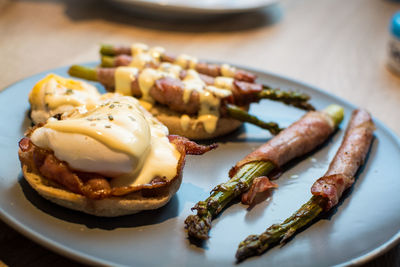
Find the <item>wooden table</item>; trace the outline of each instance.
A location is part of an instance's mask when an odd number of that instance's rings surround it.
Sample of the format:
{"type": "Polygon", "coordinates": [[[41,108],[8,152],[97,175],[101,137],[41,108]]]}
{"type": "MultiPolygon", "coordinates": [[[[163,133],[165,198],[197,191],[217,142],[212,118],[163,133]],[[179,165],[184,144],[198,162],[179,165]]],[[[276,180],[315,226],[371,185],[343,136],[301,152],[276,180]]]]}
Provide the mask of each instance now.
{"type": "MultiPolygon", "coordinates": [[[[133,16],[115,9],[105,2],[93,0],[81,1],[35,1],[31,0],[17,1],[0,0],[0,33],[1,69],[0,89],[28,76],[56,67],[97,60],[99,43],[131,43],[137,41],[166,47],[171,52],[192,54],[202,58],[229,62],[280,74],[311,84],[367,109],[400,136],[400,124],[398,120],[400,97],[400,78],[388,71],[385,64],[389,21],[393,13],[400,8],[400,3],[381,0],[286,0],[259,13],[230,17],[204,22],[193,22],[165,21],[133,16]]],[[[0,260],[11,266],[28,265],[70,265],[75,263],[33,243],[0,221],[0,260]]],[[[397,245],[387,253],[364,265],[366,266],[400,266],[400,246],[397,245]]]]}

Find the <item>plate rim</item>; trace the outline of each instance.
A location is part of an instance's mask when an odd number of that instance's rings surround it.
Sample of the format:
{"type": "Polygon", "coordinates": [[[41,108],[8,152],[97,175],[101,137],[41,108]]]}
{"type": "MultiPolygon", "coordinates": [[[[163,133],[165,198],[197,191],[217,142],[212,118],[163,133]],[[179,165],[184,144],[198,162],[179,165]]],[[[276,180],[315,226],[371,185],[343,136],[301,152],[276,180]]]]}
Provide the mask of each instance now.
{"type": "Polygon", "coordinates": [[[260,0],[259,4],[248,6],[250,7],[233,7],[229,8],[219,7],[209,7],[193,6],[187,5],[162,3],[150,2],[146,0],[107,0],[110,2],[131,6],[140,6],[149,9],[153,9],[159,11],[166,10],[171,11],[175,13],[188,12],[194,14],[229,14],[249,12],[255,11],[255,10],[267,7],[273,4],[277,4],[279,0],[260,0]]]}
{"type": "MultiPolygon", "coordinates": [[[[61,243],[52,240],[30,228],[22,223],[6,212],[4,210],[0,204],[0,219],[12,228],[21,234],[46,248],[60,255],[79,262],[89,264],[93,264],[105,266],[119,266],[120,264],[103,259],[98,258],[66,246],[61,243]]],[[[259,69],[238,64],[230,64],[233,66],[256,73],[260,73],[269,76],[305,87],[309,90],[333,98],[335,101],[342,102],[353,110],[357,108],[357,107],[349,101],[317,87],[300,80],[271,72],[266,70],[259,69]]],[[[358,257],[345,262],[340,263],[334,266],[351,266],[363,264],[383,254],[392,248],[400,242],[400,230],[384,243],[372,250],[358,257]]],[[[24,78],[22,78],[14,82],[1,89],[0,94],[7,90],[28,79],[54,72],[63,70],[68,68],[70,65],[65,65],[42,71],[24,78]]],[[[376,127],[381,130],[389,136],[393,142],[395,142],[400,150],[400,138],[393,130],[378,119],[372,115],[375,124],[379,127],[376,127]]],[[[91,62],[79,63],[82,65],[98,65],[99,61],[89,61],[91,62]]]]}

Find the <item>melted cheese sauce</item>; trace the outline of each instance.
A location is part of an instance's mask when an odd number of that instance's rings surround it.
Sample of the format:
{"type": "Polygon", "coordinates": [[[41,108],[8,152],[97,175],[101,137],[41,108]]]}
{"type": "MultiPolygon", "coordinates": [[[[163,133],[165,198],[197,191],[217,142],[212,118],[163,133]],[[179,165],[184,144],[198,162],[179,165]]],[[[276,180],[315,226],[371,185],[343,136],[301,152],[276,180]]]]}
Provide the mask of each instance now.
{"type": "Polygon", "coordinates": [[[185,69],[194,69],[196,66],[198,62],[198,59],[194,57],[184,54],[178,55],[175,61],[174,64],[176,64],[180,66],[185,69]]]}
{"type": "MultiPolygon", "coordinates": [[[[225,89],[224,87],[218,88],[215,86],[207,86],[204,82],[200,77],[198,72],[194,70],[188,70],[186,76],[183,81],[184,85],[184,89],[183,100],[187,104],[193,91],[198,91],[200,98],[200,109],[198,113],[197,121],[193,125],[194,129],[198,123],[202,123],[206,132],[208,133],[212,133],[215,131],[218,121],[219,117],[219,113],[220,99],[228,96],[232,94],[230,90],[225,89]]],[[[220,78],[216,84],[221,86],[222,82],[225,87],[229,87],[229,81],[232,85],[233,81],[229,78],[219,77],[220,78]]],[[[181,126],[183,130],[188,129],[189,121],[189,116],[181,116],[181,126]]]]}
{"type": "Polygon", "coordinates": [[[159,71],[155,69],[147,68],[143,70],[142,71],[139,76],[139,87],[141,91],[142,95],[142,100],[152,103],[154,102],[154,100],[149,94],[150,90],[154,85],[155,81],[163,77],[162,72],[159,71]]]}
{"type": "Polygon", "coordinates": [[[139,71],[137,68],[129,67],[117,67],[115,73],[115,92],[126,96],[132,96],[131,87],[132,82],[134,82],[139,71]]]}
{"type": "Polygon", "coordinates": [[[43,123],[50,117],[56,114],[68,112],[76,107],[81,106],[89,110],[95,107],[100,95],[95,87],[87,83],[75,80],[63,78],[54,74],[49,74],[35,85],[29,95],[29,101],[31,105],[31,116],[35,124],[42,122],[43,123]]]}
{"type": "Polygon", "coordinates": [[[229,77],[228,77],[219,76],[214,79],[214,83],[215,87],[221,88],[224,89],[231,90],[233,89],[233,85],[234,79],[229,77]]]}
{"type": "Polygon", "coordinates": [[[208,91],[204,91],[204,92],[200,94],[200,99],[201,105],[200,110],[198,114],[198,122],[199,120],[203,124],[204,128],[207,133],[212,133],[215,131],[219,117],[219,111],[220,99],[217,97],[212,93],[208,91]]]}
{"type": "MultiPolygon", "coordinates": [[[[157,79],[168,76],[178,79],[182,69],[189,69],[186,76],[183,80],[184,87],[183,98],[183,103],[188,103],[192,92],[195,91],[199,93],[201,107],[198,113],[198,118],[197,123],[202,123],[206,131],[210,133],[215,131],[219,115],[219,111],[220,99],[229,96],[233,87],[233,78],[237,69],[227,64],[221,65],[221,72],[222,76],[214,78],[214,86],[207,86],[200,77],[198,72],[194,70],[198,62],[197,58],[184,54],[178,55],[173,63],[161,63],[161,57],[165,52],[165,48],[157,47],[149,48],[146,44],[136,43],[131,46],[132,61],[130,65],[140,70],[138,81],[142,96],[141,100],[153,104],[154,100],[149,93],[154,84],[157,79]],[[147,67],[149,63],[159,67],[156,69],[147,67]]],[[[128,74],[121,74],[121,78],[116,77],[116,79],[121,79],[121,83],[127,88],[129,79],[128,74]]],[[[181,116],[181,125],[183,129],[187,129],[189,124],[186,116],[181,116]]],[[[126,89],[116,90],[123,94],[128,95],[126,89]]],[[[132,77],[129,83],[129,88],[132,81],[132,77]]]]}
{"type": "Polygon", "coordinates": [[[147,52],[149,48],[146,44],[140,43],[135,43],[131,45],[131,53],[132,57],[133,57],[144,52],[147,52]]]}
{"type": "Polygon", "coordinates": [[[183,80],[184,88],[183,99],[184,103],[188,103],[190,99],[190,95],[192,94],[192,91],[203,92],[206,85],[199,75],[195,70],[189,70],[188,69],[187,74],[183,80]]]}
{"type": "Polygon", "coordinates": [[[177,78],[179,78],[181,73],[182,69],[179,65],[177,65],[170,63],[164,62],[160,64],[158,68],[159,71],[166,73],[172,77],[177,78]]]}
{"type": "Polygon", "coordinates": [[[31,136],[32,142],[40,147],[53,150],[57,158],[66,162],[74,169],[82,171],[99,173],[113,178],[112,185],[124,186],[148,183],[156,176],[165,177],[170,180],[176,176],[178,161],[180,157],[179,153],[167,138],[168,132],[167,128],[160,123],[141,107],[135,98],[121,96],[116,96],[105,101],[93,110],[83,114],[75,113],[63,121],[51,120],[42,127],[35,130],[31,136]]]}
{"type": "MultiPolygon", "coordinates": [[[[183,102],[187,104],[193,91],[199,92],[200,98],[200,109],[198,113],[198,118],[197,123],[203,123],[205,130],[209,133],[215,132],[219,116],[219,111],[220,99],[232,95],[231,91],[233,84],[233,79],[226,77],[218,77],[215,79],[214,86],[207,86],[197,71],[190,69],[183,80],[184,87],[183,96],[183,102]]],[[[135,79],[137,73],[139,72],[138,82],[142,95],[141,100],[149,110],[154,103],[154,99],[150,96],[150,90],[158,79],[165,77],[170,77],[178,79],[183,67],[169,63],[161,63],[157,69],[151,68],[145,68],[140,71],[136,68],[128,67],[118,67],[115,76],[116,92],[126,95],[131,95],[131,84],[135,79]]],[[[183,129],[187,128],[188,122],[182,116],[181,123],[183,129]]]]}
{"type": "Polygon", "coordinates": [[[168,63],[160,65],[158,69],[148,68],[143,69],[139,75],[139,87],[141,91],[142,95],[142,100],[152,103],[154,103],[154,99],[149,95],[150,90],[154,85],[156,80],[165,77],[179,78],[179,76],[181,69],[179,66],[174,66],[168,63]]]}
{"type": "Polygon", "coordinates": [[[131,50],[132,60],[129,65],[136,68],[141,69],[145,68],[148,64],[151,64],[156,65],[160,63],[160,60],[163,53],[165,53],[165,49],[161,47],[155,47],[149,48],[146,44],[136,43],[131,46],[131,50]]]}
{"type": "Polygon", "coordinates": [[[227,64],[222,64],[221,67],[221,72],[222,76],[230,77],[234,77],[236,72],[236,68],[233,67],[227,64]]]}
{"type": "Polygon", "coordinates": [[[184,131],[187,131],[188,130],[190,126],[190,122],[191,118],[186,114],[184,114],[180,117],[180,121],[181,127],[184,131]]]}

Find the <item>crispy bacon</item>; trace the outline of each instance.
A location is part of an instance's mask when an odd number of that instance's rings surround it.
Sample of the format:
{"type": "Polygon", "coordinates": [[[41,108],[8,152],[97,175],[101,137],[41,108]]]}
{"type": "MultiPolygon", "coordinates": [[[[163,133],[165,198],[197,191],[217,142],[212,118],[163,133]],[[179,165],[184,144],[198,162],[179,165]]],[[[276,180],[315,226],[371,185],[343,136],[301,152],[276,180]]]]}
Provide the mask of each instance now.
{"type": "Polygon", "coordinates": [[[352,185],[355,180],[354,176],[359,168],[363,163],[367,154],[373,138],[373,132],[375,128],[374,124],[370,115],[366,110],[355,110],[352,115],[352,117],[340,147],[330,165],[328,170],[325,175],[317,180],[312,186],[311,191],[313,195],[320,195],[328,199],[328,202],[324,210],[328,210],[337,204],[344,191],[352,185]]]}
{"type": "Polygon", "coordinates": [[[170,142],[174,144],[181,155],[177,167],[177,175],[170,182],[163,177],[154,177],[150,183],[134,186],[117,187],[111,188],[109,181],[111,179],[95,173],[88,173],[72,170],[67,163],[56,158],[52,151],[42,149],[33,144],[28,137],[24,137],[19,143],[20,149],[20,159],[23,164],[27,165],[30,170],[36,170],[40,175],[72,192],[83,195],[92,199],[101,199],[113,196],[119,196],[141,191],[142,195],[151,196],[155,194],[162,194],[170,183],[181,177],[186,154],[190,154],[197,155],[202,154],[212,149],[217,148],[215,144],[208,146],[199,145],[183,137],[170,135],[169,138],[170,142]]]}
{"type": "Polygon", "coordinates": [[[334,130],[333,124],[330,118],[322,112],[316,112],[309,112],[296,122],[281,132],[276,136],[265,144],[261,146],[236,164],[230,171],[230,177],[233,177],[234,175],[240,167],[248,163],[256,161],[269,161],[275,164],[277,168],[279,168],[292,159],[305,154],[309,152],[319,145],[323,143],[334,130]]]}
{"type": "Polygon", "coordinates": [[[218,144],[213,144],[205,146],[206,145],[200,145],[195,142],[192,141],[185,137],[177,135],[169,135],[168,138],[170,142],[171,143],[175,144],[178,150],[179,151],[184,150],[186,154],[195,155],[200,155],[205,153],[213,149],[217,148],[218,144]]]}
{"type": "Polygon", "coordinates": [[[270,181],[268,177],[264,176],[262,176],[254,179],[252,184],[249,190],[242,194],[241,201],[243,204],[252,205],[258,193],[266,192],[266,191],[270,189],[277,188],[278,186],[277,184],[270,181]]]}
{"type": "Polygon", "coordinates": [[[31,147],[31,143],[29,139],[30,138],[22,138],[19,143],[19,148],[24,152],[25,152],[29,151],[31,147]]]}
{"type": "Polygon", "coordinates": [[[53,154],[49,153],[46,156],[42,165],[41,166],[37,166],[40,172],[44,177],[48,179],[56,182],[64,186],[74,193],[83,194],[83,183],[76,174],[71,171],[67,164],[58,160],[53,154]]]}

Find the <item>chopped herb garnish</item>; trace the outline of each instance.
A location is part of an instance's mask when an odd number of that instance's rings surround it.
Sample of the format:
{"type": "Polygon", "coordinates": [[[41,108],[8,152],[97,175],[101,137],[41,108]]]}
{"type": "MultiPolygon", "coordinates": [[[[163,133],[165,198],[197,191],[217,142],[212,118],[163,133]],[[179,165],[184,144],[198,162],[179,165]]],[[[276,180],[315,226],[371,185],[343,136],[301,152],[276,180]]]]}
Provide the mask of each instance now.
{"type": "Polygon", "coordinates": [[[113,104],[112,104],[108,107],[111,109],[112,109],[116,106],[113,104]]]}
{"type": "Polygon", "coordinates": [[[111,121],[114,120],[114,119],[112,115],[108,115],[108,119],[111,121]]]}
{"type": "Polygon", "coordinates": [[[68,88],[65,93],[66,95],[70,95],[74,93],[73,90],[68,88]]]}

